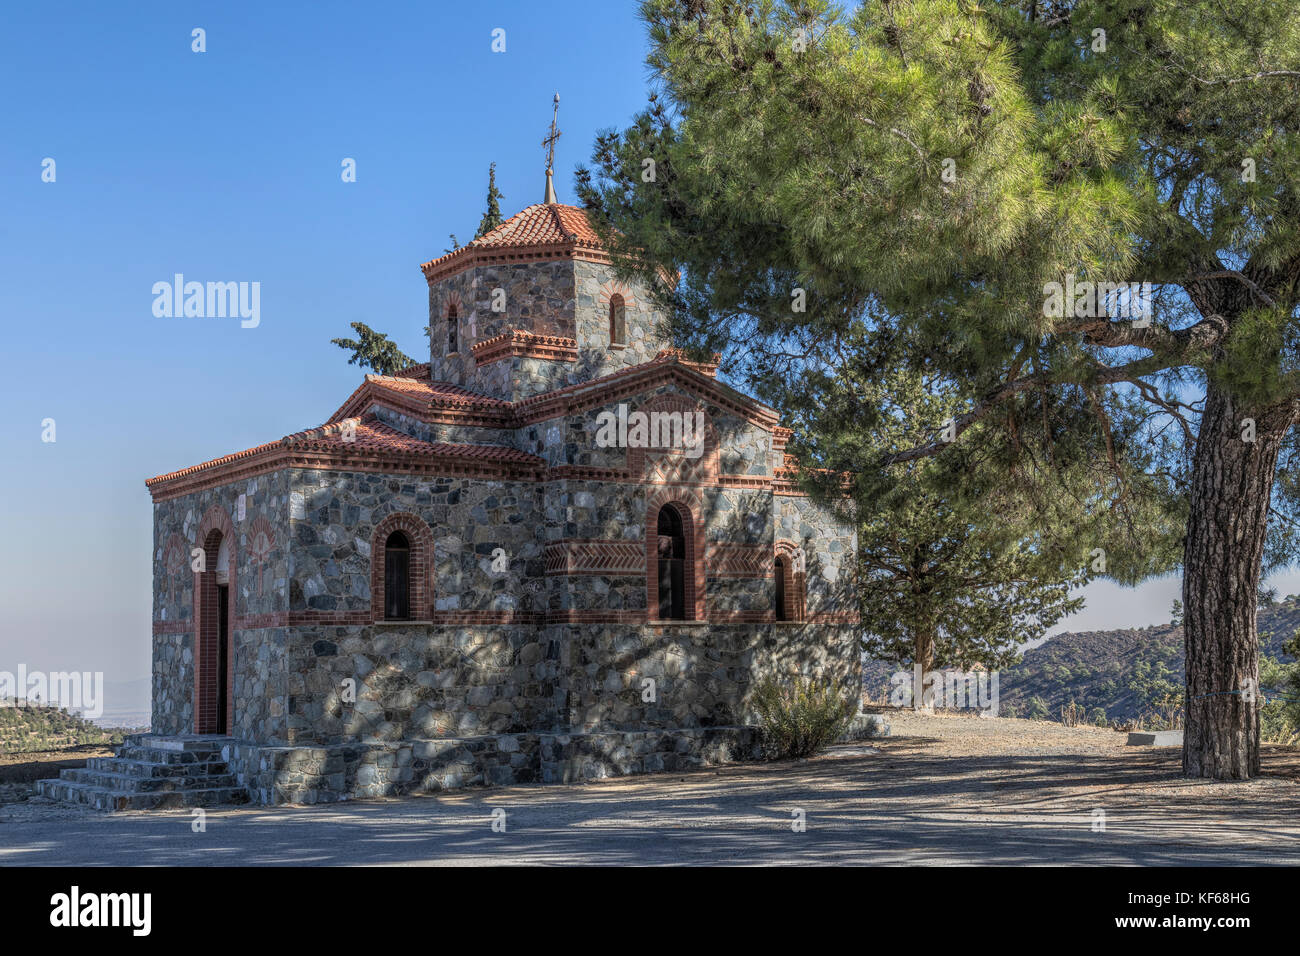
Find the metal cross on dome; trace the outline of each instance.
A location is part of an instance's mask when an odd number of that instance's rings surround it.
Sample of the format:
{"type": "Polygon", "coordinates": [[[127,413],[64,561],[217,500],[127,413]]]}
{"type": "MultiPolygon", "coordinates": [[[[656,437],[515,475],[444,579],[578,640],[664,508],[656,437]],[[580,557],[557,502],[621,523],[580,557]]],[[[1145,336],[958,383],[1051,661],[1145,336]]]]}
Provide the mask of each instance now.
{"type": "Polygon", "coordinates": [[[547,149],[546,182],[546,189],[544,201],[547,204],[555,204],[557,200],[555,195],[552,178],[553,172],[553,160],[555,143],[562,134],[557,128],[558,108],[560,98],[558,92],[553,96],[554,112],[549,134],[541,143],[547,149]]]}

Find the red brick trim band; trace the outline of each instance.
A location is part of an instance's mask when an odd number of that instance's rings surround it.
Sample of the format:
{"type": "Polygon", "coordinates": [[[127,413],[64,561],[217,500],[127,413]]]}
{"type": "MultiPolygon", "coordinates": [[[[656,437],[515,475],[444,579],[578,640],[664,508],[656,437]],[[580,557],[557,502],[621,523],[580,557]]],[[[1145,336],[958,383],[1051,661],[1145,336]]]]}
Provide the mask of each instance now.
{"type": "Polygon", "coordinates": [[[728,543],[716,543],[711,546],[709,567],[710,578],[742,579],[759,579],[769,577],[773,571],[773,556],[767,547],[743,545],[728,543]]]}
{"type": "Polygon", "coordinates": [[[611,264],[613,260],[607,252],[591,246],[581,246],[574,243],[556,243],[547,245],[515,249],[506,249],[490,247],[462,247],[466,253],[431,269],[432,262],[421,267],[429,286],[479,265],[524,263],[561,260],[572,260],[611,264]]]}
{"type": "Polygon", "coordinates": [[[545,575],[642,575],[645,571],[645,553],[644,542],[637,541],[579,539],[568,539],[560,541],[548,543],[543,552],[545,575]]]}
{"type": "Polygon", "coordinates": [[[471,349],[478,367],[508,358],[529,358],[553,361],[574,362],[578,361],[578,350],[576,340],[569,338],[534,334],[525,330],[514,329],[475,344],[471,349]]]}
{"type": "MultiPolygon", "coordinates": [[[[408,624],[412,626],[536,626],[562,624],[612,624],[670,626],[682,621],[662,621],[649,619],[645,610],[589,609],[557,609],[544,612],[450,610],[431,612],[429,619],[404,622],[380,622],[385,626],[408,624]]],[[[326,611],[307,610],[254,615],[236,619],[231,630],[242,631],[285,627],[370,626],[375,624],[370,611],[326,611]]],[[[685,622],[693,625],[751,623],[774,623],[774,613],[765,611],[727,611],[714,608],[706,620],[685,622]]],[[[780,622],[807,624],[859,624],[859,615],[855,612],[814,612],[807,620],[799,622],[780,622]]],[[[187,634],[193,631],[192,623],[153,621],[153,634],[187,634]]]]}

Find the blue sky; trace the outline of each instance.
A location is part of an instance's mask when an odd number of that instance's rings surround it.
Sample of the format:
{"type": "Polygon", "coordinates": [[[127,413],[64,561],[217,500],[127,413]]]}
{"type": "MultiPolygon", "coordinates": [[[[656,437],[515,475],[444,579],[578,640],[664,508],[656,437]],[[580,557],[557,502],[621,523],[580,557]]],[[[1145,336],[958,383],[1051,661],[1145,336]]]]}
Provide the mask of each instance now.
{"type": "MultiPolygon", "coordinates": [[[[0,555],[0,668],[98,670],[113,682],[145,677],[149,671],[150,503],[143,479],[320,424],[356,386],[360,373],[330,341],[358,319],[391,334],[411,356],[425,356],[426,286],[417,265],[445,251],[450,231],[468,241],[482,213],[488,163],[495,161],[506,215],[543,198],[545,134],[555,91],[562,97],[556,165],[560,201],[573,201],[572,170],[588,157],[596,131],[625,123],[645,100],[645,38],[630,0],[452,3],[173,3],[56,3],[9,5],[0,39],[0,303],[8,354],[0,435],[12,456],[0,475],[9,544],[0,555]],[[193,280],[261,282],[261,323],[242,329],[237,319],[154,318],[152,286],[178,272],[193,280]],[[356,159],[357,183],[341,182],[342,159],[356,159]],[[206,30],[206,53],[190,50],[195,27],[206,30]],[[40,441],[45,418],[56,420],[57,442],[40,441]],[[505,53],[492,52],[492,30],[505,29],[505,53]],[[56,182],[42,182],[42,160],[55,160],[56,182]]],[[[1132,592],[1099,584],[1092,607],[1068,627],[1136,626],[1165,620],[1178,581],[1169,579],[1132,592]]],[[[1291,576],[1278,582],[1284,594],[1300,588],[1291,576]]]]}

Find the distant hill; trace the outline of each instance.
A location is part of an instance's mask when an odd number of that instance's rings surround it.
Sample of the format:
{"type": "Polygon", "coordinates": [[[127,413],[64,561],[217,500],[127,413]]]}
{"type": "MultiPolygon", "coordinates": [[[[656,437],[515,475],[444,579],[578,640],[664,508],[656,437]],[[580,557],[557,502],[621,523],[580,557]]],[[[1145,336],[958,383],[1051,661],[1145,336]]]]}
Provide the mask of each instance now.
{"type": "Polygon", "coordinates": [[[120,744],[123,734],[136,728],[121,727],[105,729],[86,719],[58,708],[10,699],[0,700],[0,753],[9,753],[57,749],[88,744],[120,744]]]}
{"type": "MultiPolygon", "coordinates": [[[[1147,628],[1066,633],[1053,636],[1037,647],[1025,651],[1020,664],[1001,670],[999,678],[1000,712],[1005,716],[1030,716],[1058,718],[1062,707],[1073,701],[1083,707],[1090,721],[1102,716],[1107,720],[1126,720],[1139,716],[1168,692],[1181,692],[1184,686],[1183,628],[1172,624],[1147,628]]],[[[1292,660],[1280,648],[1300,626],[1300,601],[1292,598],[1258,612],[1258,624],[1263,652],[1286,661],[1292,660]]],[[[886,687],[897,666],[869,660],[864,669],[864,683],[868,693],[878,695],[886,687]]]]}

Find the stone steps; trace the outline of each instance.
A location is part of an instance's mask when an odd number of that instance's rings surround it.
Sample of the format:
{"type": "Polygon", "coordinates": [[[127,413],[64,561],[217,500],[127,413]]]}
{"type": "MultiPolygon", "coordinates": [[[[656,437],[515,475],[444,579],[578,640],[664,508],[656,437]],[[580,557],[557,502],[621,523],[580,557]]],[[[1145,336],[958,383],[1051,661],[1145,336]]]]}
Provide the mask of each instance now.
{"type": "Polygon", "coordinates": [[[147,792],[223,788],[233,788],[239,786],[236,777],[228,772],[216,774],[167,776],[144,775],[89,769],[72,769],[61,772],[61,779],[72,782],[115,791],[147,792]]]}
{"type": "Polygon", "coordinates": [[[85,769],[139,777],[196,776],[219,775],[227,772],[226,764],[220,761],[180,764],[164,763],[118,757],[88,758],[85,769]]]}
{"type": "Polygon", "coordinates": [[[137,810],[211,806],[248,803],[248,794],[222,760],[221,749],[231,738],[201,737],[155,737],[151,735],[132,735],[121,745],[115,758],[89,758],[85,768],[62,770],[58,779],[37,780],[36,792],[45,798],[107,810],[137,810]]]}

